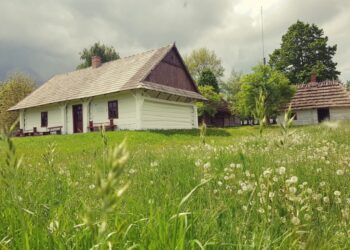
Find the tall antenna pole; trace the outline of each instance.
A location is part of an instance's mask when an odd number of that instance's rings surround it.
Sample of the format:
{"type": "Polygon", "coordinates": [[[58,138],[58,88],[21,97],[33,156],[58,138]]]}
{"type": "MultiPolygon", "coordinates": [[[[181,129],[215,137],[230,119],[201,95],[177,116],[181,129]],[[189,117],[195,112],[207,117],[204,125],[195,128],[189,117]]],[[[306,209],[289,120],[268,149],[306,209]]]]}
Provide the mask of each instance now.
{"type": "Polygon", "coordinates": [[[262,54],[263,64],[266,65],[265,51],[264,38],[264,32],[263,17],[263,7],[261,4],[261,34],[262,50],[262,54]]]}

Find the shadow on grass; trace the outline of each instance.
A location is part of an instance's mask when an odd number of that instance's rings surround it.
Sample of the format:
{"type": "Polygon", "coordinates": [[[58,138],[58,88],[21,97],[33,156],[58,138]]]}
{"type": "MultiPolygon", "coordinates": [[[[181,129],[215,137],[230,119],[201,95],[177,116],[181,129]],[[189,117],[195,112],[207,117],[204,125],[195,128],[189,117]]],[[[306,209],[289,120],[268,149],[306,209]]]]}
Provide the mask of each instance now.
{"type": "MultiPolygon", "coordinates": [[[[154,133],[163,135],[167,136],[182,135],[194,136],[198,137],[199,135],[199,130],[197,129],[192,129],[188,130],[182,129],[173,129],[171,130],[149,130],[150,133],[154,133]]],[[[207,131],[206,135],[209,136],[217,136],[219,137],[228,136],[232,135],[229,132],[224,129],[216,128],[208,128],[207,131]]]]}

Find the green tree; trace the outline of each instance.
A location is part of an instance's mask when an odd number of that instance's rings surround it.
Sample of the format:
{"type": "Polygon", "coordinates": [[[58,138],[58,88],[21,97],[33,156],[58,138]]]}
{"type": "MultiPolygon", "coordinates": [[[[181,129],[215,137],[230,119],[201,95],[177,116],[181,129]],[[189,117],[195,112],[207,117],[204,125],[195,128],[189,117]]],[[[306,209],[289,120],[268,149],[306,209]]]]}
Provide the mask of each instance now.
{"type": "Polygon", "coordinates": [[[218,94],[220,90],[217,79],[213,73],[210,69],[204,69],[201,73],[201,74],[198,81],[198,85],[201,86],[212,86],[214,91],[216,91],[218,94]]]}
{"type": "Polygon", "coordinates": [[[328,79],[337,79],[340,72],[336,70],[336,63],[332,60],[337,50],[337,46],[328,46],[328,37],[324,35],[324,31],[316,26],[315,24],[309,24],[299,21],[289,27],[287,33],[282,36],[282,40],[281,47],[273,52],[270,56],[269,64],[274,68],[283,72],[293,84],[309,82],[312,73],[316,73],[319,81],[322,81],[328,79]]]}
{"type": "Polygon", "coordinates": [[[33,79],[26,75],[21,73],[13,73],[9,78],[4,81],[0,83],[0,127],[6,126],[9,127],[18,119],[18,111],[9,111],[7,110],[16,104],[32,92],[36,87],[36,85],[33,79]]]}
{"type": "Polygon", "coordinates": [[[198,87],[201,94],[206,98],[207,98],[207,101],[203,102],[197,102],[198,114],[198,116],[209,115],[209,116],[213,116],[217,113],[217,109],[220,105],[222,101],[222,95],[215,91],[213,87],[208,85],[203,85],[205,86],[200,86],[198,87]]]}
{"type": "Polygon", "coordinates": [[[224,69],[222,65],[221,59],[218,58],[214,51],[211,51],[206,48],[199,48],[201,49],[194,50],[188,55],[184,56],[184,60],[188,68],[191,75],[197,83],[202,73],[205,69],[209,69],[215,76],[218,80],[220,80],[224,73],[224,69]]]}
{"type": "Polygon", "coordinates": [[[234,70],[231,73],[231,74],[227,81],[221,83],[221,92],[223,93],[224,99],[228,102],[229,106],[230,109],[232,113],[236,113],[235,108],[235,102],[236,102],[235,98],[237,94],[240,90],[241,84],[241,78],[243,74],[234,70]]]}
{"type": "Polygon", "coordinates": [[[260,95],[264,95],[265,106],[266,110],[265,111],[267,119],[276,117],[281,107],[289,102],[295,91],[295,86],[290,85],[290,83],[283,73],[273,69],[269,65],[259,65],[253,67],[253,73],[243,76],[241,80],[241,87],[235,98],[237,99],[236,108],[241,117],[251,117],[255,116],[255,112],[257,105],[257,101],[260,95]]]}
{"type": "Polygon", "coordinates": [[[121,57],[119,55],[112,46],[110,47],[107,46],[98,42],[97,42],[88,49],[84,48],[82,52],[78,53],[80,54],[80,58],[83,62],[77,66],[77,70],[78,69],[86,68],[91,66],[92,62],[91,60],[92,56],[100,56],[102,60],[102,62],[106,62],[118,59],[121,57]]]}

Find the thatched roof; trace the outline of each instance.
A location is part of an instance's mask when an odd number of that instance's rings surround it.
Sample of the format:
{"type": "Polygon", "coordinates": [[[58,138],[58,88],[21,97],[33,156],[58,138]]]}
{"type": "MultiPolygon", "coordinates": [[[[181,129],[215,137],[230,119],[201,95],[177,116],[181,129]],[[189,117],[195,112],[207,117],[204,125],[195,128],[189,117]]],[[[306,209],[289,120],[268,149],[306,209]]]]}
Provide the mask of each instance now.
{"type": "Polygon", "coordinates": [[[158,49],[152,50],[131,56],[104,63],[97,68],[90,67],[54,76],[28,96],[9,110],[15,110],[71,100],[85,98],[134,89],[147,89],[190,98],[195,99],[206,100],[198,91],[195,85],[196,91],[189,91],[187,90],[146,81],[145,79],[150,73],[171,50],[177,47],[173,44],[158,49]]]}
{"type": "Polygon", "coordinates": [[[323,82],[309,82],[311,83],[297,85],[297,90],[294,96],[291,101],[292,110],[310,109],[314,108],[337,107],[350,107],[350,96],[349,92],[345,89],[343,85],[337,81],[325,81],[323,82]]]}

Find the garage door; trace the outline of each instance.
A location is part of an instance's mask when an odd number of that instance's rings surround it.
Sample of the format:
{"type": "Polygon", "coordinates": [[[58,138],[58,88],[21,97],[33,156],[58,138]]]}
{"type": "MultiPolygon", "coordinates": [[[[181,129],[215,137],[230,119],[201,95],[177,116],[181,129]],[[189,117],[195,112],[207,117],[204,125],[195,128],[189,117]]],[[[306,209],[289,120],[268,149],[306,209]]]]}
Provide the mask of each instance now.
{"type": "Polygon", "coordinates": [[[186,106],[169,103],[157,102],[158,101],[145,100],[143,105],[142,112],[142,128],[145,129],[189,129],[194,127],[194,113],[193,106],[186,106]]]}

